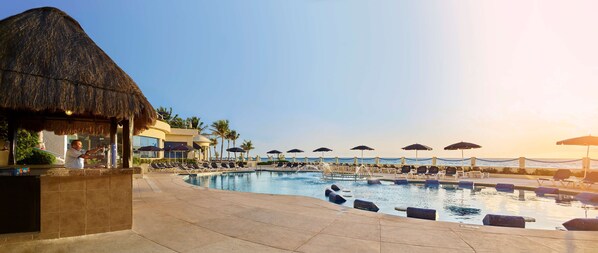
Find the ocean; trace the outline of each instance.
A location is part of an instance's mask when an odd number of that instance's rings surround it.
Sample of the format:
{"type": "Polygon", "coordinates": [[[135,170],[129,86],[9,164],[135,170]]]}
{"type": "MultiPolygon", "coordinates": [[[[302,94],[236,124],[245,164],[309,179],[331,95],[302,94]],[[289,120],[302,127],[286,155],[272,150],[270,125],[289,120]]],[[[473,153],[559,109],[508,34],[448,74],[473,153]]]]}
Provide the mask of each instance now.
{"type": "MultiPolygon", "coordinates": [[[[542,158],[526,158],[525,163],[525,168],[551,168],[582,169],[582,159],[564,159],[542,158]]],[[[519,158],[476,158],[476,166],[486,166],[503,168],[504,167],[519,168],[519,158]]],[[[465,165],[466,166],[470,164],[470,158],[461,159],[459,158],[437,158],[436,164],[446,166],[448,165],[457,166],[465,165]]],[[[432,158],[408,158],[406,156],[405,160],[406,164],[415,165],[432,165],[432,158]]],[[[379,160],[379,164],[401,164],[401,158],[381,158],[379,160]]],[[[340,163],[353,163],[354,159],[353,157],[339,157],[338,159],[340,163]]],[[[591,159],[590,164],[590,169],[598,169],[598,159],[591,159]]],[[[375,164],[375,158],[363,158],[363,164],[375,164]]],[[[318,162],[320,158],[318,157],[308,157],[308,162],[318,162]]],[[[333,163],[337,160],[327,157],[329,158],[324,158],[324,162],[333,163]]],[[[297,157],[296,162],[305,162],[305,157],[297,157]]],[[[268,157],[261,157],[261,161],[268,161],[268,157]]],[[[293,157],[286,157],[287,160],[291,161],[293,157]]],[[[358,158],[358,163],[361,163],[362,158],[358,158]]]]}

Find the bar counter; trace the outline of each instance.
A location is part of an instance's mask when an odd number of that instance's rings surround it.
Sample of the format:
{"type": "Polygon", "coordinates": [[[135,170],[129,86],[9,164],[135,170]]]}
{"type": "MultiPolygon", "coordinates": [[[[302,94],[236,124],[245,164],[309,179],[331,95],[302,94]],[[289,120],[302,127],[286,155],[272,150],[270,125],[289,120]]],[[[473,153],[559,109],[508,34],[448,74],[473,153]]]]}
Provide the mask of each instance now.
{"type": "Polygon", "coordinates": [[[28,173],[21,173],[7,172],[8,168],[0,169],[0,187],[3,192],[0,202],[0,227],[4,227],[0,233],[0,239],[6,242],[28,240],[57,238],[130,229],[132,225],[132,179],[133,169],[66,169],[62,168],[34,169],[28,173]]]}

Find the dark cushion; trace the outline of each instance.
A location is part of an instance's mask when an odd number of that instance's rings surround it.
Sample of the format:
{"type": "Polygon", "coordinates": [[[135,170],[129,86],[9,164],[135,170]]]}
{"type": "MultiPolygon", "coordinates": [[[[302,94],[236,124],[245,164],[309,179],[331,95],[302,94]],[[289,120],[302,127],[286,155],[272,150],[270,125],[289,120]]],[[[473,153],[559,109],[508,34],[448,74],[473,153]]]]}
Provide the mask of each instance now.
{"type": "Polygon", "coordinates": [[[394,180],[394,184],[399,185],[401,185],[408,184],[408,180],[404,179],[396,179],[398,180],[394,180]]]}
{"type": "Polygon", "coordinates": [[[368,185],[377,184],[381,184],[380,180],[378,179],[368,179],[367,181],[368,185]]]}
{"type": "Polygon", "coordinates": [[[559,189],[558,188],[540,187],[536,189],[535,192],[537,195],[542,196],[545,194],[557,194],[559,193],[559,189]]]}
{"type": "Polygon", "coordinates": [[[377,212],[379,209],[373,202],[364,200],[356,199],[354,202],[354,208],[375,212],[377,212]]]}
{"type": "Polygon", "coordinates": [[[483,224],[486,225],[493,226],[514,227],[525,228],[525,220],[523,217],[519,216],[496,215],[494,214],[487,214],[483,219],[483,224]]]}
{"type": "Polygon", "coordinates": [[[332,191],[331,189],[327,188],[325,190],[325,195],[327,198],[332,191]]]}
{"type": "Polygon", "coordinates": [[[414,218],[432,220],[436,220],[437,215],[436,214],[436,210],[432,209],[417,208],[413,207],[408,207],[407,210],[407,217],[414,218]]]}
{"type": "Polygon", "coordinates": [[[458,186],[462,188],[473,188],[474,186],[474,182],[470,181],[459,181],[458,186]]]}
{"type": "Polygon", "coordinates": [[[346,200],[346,199],[340,195],[339,195],[334,192],[330,192],[330,193],[328,197],[330,202],[336,203],[337,204],[341,204],[347,201],[346,200]]]}
{"type": "Polygon", "coordinates": [[[598,231],[598,219],[596,218],[576,218],[563,223],[563,225],[567,230],[576,231],[598,231]]]}
{"type": "Polygon", "coordinates": [[[339,191],[340,189],[337,185],[333,184],[331,185],[331,189],[335,191],[339,191]]]}

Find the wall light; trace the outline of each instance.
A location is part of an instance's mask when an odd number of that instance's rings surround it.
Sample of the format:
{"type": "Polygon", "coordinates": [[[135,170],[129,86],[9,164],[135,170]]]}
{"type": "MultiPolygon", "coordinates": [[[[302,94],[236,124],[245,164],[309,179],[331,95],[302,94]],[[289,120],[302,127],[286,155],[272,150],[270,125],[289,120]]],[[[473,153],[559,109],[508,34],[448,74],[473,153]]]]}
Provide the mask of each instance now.
{"type": "Polygon", "coordinates": [[[66,110],[65,113],[68,117],[69,116],[73,114],[73,111],[69,110],[66,110]]]}

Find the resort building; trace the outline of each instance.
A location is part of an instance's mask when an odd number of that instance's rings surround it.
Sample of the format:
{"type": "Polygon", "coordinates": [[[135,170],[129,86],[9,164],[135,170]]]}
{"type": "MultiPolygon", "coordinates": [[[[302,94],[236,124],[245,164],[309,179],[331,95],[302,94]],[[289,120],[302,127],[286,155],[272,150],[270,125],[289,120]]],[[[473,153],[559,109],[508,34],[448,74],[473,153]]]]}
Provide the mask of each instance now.
{"type": "MultiPolygon", "coordinates": [[[[163,121],[156,120],[156,123],[133,137],[133,143],[134,157],[146,159],[177,158],[197,159],[201,161],[209,161],[209,149],[211,142],[207,137],[200,135],[196,129],[191,129],[171,128],[169,124],[163,121]],[[167,150],[164,151],[137,151],[141,147],[147,146],[152,146],[167,150]],[[171,148],[185,146],[187,150],[170,150],[171,148]]],[[[40,148],[44,149],[48,152],[53,154],[57,157],[59,162],[63,162],[66,152],[70,146],[71,141],[77,139],[82,140],[84,149],[91,149],[100,146],[108,146],[108,138],[100,135],[79,134],[67,135],[58,135],[53,132],[43,130],[40,134],[40,148]]],[[[122,128],[118,129],[117,139],[122,137],[122,128]]],[[[123,148],[119,145],[117,149],[120,150],[123,148]]]]}

